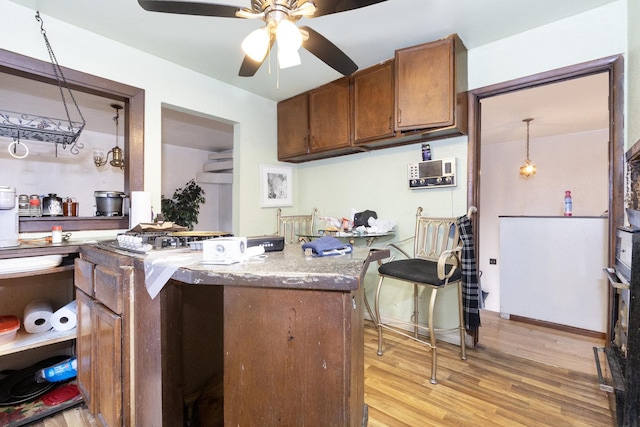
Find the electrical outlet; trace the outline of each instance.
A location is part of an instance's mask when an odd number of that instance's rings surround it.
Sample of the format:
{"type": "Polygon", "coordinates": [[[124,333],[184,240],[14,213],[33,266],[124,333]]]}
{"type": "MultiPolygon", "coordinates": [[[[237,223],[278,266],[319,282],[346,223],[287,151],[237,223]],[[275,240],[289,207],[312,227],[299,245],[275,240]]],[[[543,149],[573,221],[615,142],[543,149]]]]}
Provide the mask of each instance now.
{"type": "Polygon", "coordinates": [[[490,258],[489,261],[490,265],[496,265],[497,263],[497,259],[493,258],[490,258]]]}

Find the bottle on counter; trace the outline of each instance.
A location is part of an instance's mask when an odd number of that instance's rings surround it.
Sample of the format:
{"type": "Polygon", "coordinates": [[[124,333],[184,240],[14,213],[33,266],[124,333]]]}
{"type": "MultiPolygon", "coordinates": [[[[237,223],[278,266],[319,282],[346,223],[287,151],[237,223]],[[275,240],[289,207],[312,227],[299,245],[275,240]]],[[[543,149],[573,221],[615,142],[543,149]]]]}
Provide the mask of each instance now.
{"type": "Polygon", "coordinates": [[[565,191],[564,204],[564,216],[572,216],[572,200],[571,191],[566,190],[568,191],[565,191]]]}
{"type": "Polygon", "coordinates": [[[52,229],[52,243],[55,244],[62,243],[62,226],[53,226],[52,229]]]}

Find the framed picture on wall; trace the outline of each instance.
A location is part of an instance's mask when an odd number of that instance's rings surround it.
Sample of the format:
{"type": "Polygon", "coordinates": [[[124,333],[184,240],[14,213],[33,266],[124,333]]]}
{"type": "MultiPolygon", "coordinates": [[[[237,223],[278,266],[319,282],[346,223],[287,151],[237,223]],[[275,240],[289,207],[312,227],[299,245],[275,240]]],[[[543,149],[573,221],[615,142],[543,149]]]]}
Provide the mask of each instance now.
{"type": "Polygon", "coordinates": [[[272,207],[289,206],[293,205],[293,196],[292,167],[278,166],[260,165],[260,187],[262,207],[272,207]]]}

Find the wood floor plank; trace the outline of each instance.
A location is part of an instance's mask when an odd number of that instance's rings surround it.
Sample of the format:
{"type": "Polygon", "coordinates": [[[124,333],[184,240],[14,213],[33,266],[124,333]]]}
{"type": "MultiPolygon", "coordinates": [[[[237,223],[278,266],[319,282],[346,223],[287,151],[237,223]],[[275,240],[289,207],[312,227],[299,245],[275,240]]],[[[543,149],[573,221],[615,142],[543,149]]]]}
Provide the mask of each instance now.
{"type": "MultiPolygon", "coordinates": [[[[377,331],[371,322],[365,322],[364,346],[365,360],[365,401],[369,407],[369,427],[458,427],[462,426],[485,427],[612,427],[613,423],[606,395],[598,386],[592,347],[604,345],[601,340],[546,328],[502,319],[495,313],[483,311],[480,344],[467,350],[467,360],[461,361],[459,347],[448,343],[439,343],[437,376],[439,383],[435,385],[430,384],[431,349],[408,338],[385,332],[383,356],[377,356],[377,331]]],[[[34,424],[34,427],[93,427],[98,425],[83,406],[34,424]]]]}

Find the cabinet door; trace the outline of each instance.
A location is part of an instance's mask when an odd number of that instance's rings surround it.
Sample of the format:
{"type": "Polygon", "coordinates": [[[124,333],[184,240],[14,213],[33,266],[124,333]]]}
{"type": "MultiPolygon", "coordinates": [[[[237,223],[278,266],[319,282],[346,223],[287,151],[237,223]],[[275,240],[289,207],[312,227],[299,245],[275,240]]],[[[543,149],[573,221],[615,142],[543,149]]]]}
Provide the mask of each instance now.
{"type": "Polygon", "coordinates": [[[312,153],[321,152],[350,146],[350,108],[349,95],[350,87],[348,78],[342,78],[313,90],[309,94],[309,128],[312,153]]]}
{"type": "Polygon", "coordinates": [[[95,392],[94,372],[92,364],[93,358],[92,326],[93,304],[92,299],[78,288],[76,291],[77,313],[78,322],[77,325],[77,384],[91,413],[95,413],[95,406],[93,397],[95,392]]]}
{"type": "Polygon", "coordinates": [[[391,60],[364,70],[354,75],[352,87],[353,103],[353,114],[354,144],[375,139],[393,136],[394,132],[393,120],[394,100],[393,60],[391,60]]]}
{"type": "Polygon", "coordinates": [[[307,154],[309,150],[308,135],[309,130],[308,111],[308,95],[306,92],[302,94],[283,101],[279,102],[277,107],[278,127],[278,160],[285,160],[297,156],[307,154]]]}
{"type": "Polygon", "coordinates": [[[451,37],[442,40],[396,51],[395,56],[395,70],[396,120],[395,127],[397,131],[419,129],[426,129],[453,125],[456,99],[454,56],[454,41],[451,37]]]}
{"type": "Polygon", "coordinates": [[[224,425],[230,425],[353,426],[363,425],[362,418],[364,397],[363,358],[353,364],[351,352],[356,344],[363,353],[362,322],[352,325],[353,301],[349,293],[308,290],[228,286],[224,292],[224,425]],[[269,395],[278,395],[279,399],[270,399],[269,395]],[[270,326],[256,328],[257,324],[270,326]],[[358,387],[355,381],[363,381],[358,387]]]}
{"type": "Polygon", "coordinates": [[[122,344],[122,325],[121,318],[101,304],[94,303],[94,322],[93,329],[95,348],[95,372],[96,394],[95,399],[96,415],[105,426],[121,426],[123,421],[122,344]]]}
{"type": "Polygon", "coordinates": [[[93,296],[94,292],[94,264],[80,258],[76,258],[74,262],[74,281],[75,287],[83,291],[87,296],[93,296]]]}

